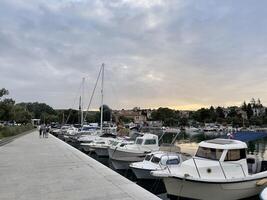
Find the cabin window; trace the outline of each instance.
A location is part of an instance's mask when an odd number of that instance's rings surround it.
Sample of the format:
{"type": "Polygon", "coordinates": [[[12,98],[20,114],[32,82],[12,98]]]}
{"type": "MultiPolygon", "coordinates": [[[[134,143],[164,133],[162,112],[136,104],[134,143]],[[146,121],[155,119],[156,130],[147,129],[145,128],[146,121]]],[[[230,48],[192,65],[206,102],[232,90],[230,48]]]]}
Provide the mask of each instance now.
{"type": "Polygon", "coordinates": [[[218,160],[220,159],[223,152],[223,150],[221,149],[208,148],[204,147],[199,147],[196,154],[197,157],[205,158],[214,160],[218,160]]]}
{"type": "Polygon", "coordinates": [[[141,145],[143,141],[143,139],[137,139],[136,142],[136,144],[141,145]]]}
{"type": "Polygon", "coordinates": [[[166,165],[176,165],[180,163],[180,160],[177,158],[173,159],[171,159],[167,160],[166,165]]]}
{"type": "Polygon", "coordinates": [[[242,159],[246,159],[246,150],[244,149],[237,149],[233,150],[228,150],[227,154],[225,158],[225,161],[236,161],[242,159]]]}
{"type": "Polygon", "coordinates": [[[146,155],[145,160],[148,161],[151,159],[152,155],[146,155]]]}
{"type": "Polygon", "coordinates": [[[154,139],[148,139],[145,141],[145,145],[152,145],[156,144],[156,140],[154,139]]]}
{"type": "Polygon", "coordinates": [[[151,161],[151,162],[155,163],[159,163],[160,162],[160,158],[154,156],[151,161]]]}

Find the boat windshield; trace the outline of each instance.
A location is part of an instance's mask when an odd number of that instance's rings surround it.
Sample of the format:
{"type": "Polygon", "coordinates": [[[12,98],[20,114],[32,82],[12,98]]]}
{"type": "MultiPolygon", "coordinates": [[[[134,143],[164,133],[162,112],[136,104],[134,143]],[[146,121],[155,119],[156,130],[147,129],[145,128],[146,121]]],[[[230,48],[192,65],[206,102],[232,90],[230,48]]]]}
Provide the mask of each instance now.
{"type": "Polygon", "coordinates": [[[148,161],[151,159],[152,155],[146,155],[145,160],[148,161]]]}
{"type": "Polygon", "coordinates": [[[136,140],[136,144],[138,145],[141,145],[143,143],[143,139],[140,139],[140,138],[136,140]]]}
{"type": "Polygon", "coordinates": [[[228,150],[227,154],[225,158],[225,161],[236,161],[242,159],[246,159],[246,149],[234,149],[232,150],[228,150]]]}
{"type": "Polygon", "coordinates": [[[159,163],[161,159],[155,156],[154,156],[151,161],[152,162],[158,164],[159,163]]]}
{"type": "Polygon", "coordinates": [[[199,147],[197,151],[196,156],[197,157],[205,158],[213,160],[218,160],[220,159],[223,152],[223,150],[221,149],[208,148],[204,147],[199,147]]]}
{"type": "Polygon", "coordinates": [[[179,158],[172,158],[174,159],[170,159],[166,161],[166,165],[178,165],[180,162],[179,158]]]}
{"type": "Polygon", "coordinates": [[[96,129],[96,127],[90,127],[86,126],[88,127],[82,127],[81,131],[87,131],[96,129]]]}
{"type": "Polygon", "coordinates": [[[152,145],[156,144],[156,140],[154,139],[148,139],[146,140],[145,141],[145,145],[152,145]]]}

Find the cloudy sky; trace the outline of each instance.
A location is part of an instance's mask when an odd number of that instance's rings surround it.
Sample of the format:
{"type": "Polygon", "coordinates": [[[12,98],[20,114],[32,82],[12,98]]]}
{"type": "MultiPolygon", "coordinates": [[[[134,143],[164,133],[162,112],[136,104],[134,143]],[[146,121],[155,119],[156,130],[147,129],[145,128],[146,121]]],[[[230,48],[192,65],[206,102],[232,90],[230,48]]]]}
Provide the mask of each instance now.
{"type": "MultiPolygon", "coordinates": [[[[82,77],[86,77],[85,91],[86,95],[85,102],[87,106],[101,64],[105,62],[105,103],[115,109],[138,106],[144,108],[156,108],[162,106],[180,109],[193,109],[212,105],[217,106],[238,105],[245,100],[249,100],[253,97],[262,99],[263,104],[267,105],[267,1],[237,0],[227,1],[209,0],[86,0],[0,0],[0,87],[5,87],[10,91],[11,95],[17,102],[34,101],[45,102],[55,108],[79,107],[77,98],[80,94],[82,77]]],[[[97,108],[100,103],[100,94],[98,86],[92,108],[97,108]]]]}

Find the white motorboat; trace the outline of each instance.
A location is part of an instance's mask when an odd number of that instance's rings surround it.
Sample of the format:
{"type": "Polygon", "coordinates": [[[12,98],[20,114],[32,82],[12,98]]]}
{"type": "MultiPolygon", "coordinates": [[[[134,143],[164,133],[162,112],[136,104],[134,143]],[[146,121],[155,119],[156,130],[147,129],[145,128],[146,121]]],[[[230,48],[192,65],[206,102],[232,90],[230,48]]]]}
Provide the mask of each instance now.
{"type": "Polygon", "coordinates": [[[78,145],[78,148],[82,151],[86,152],[86,153],[90,152],[90,149],[88,145],[100,137],[101,133],[101,131],[96,131],[94,132],[89,133],[91,134],[87,133],[86,135],[82,135],[78,137],[77,141],[78,145]]]}
{"type": "Polygon", "coordinates": [[[72,142],[71,137],[76,135],[78,132],[78,128],[75,128],[74,126],[70,126],[72,127],[69,127],[63,135],[63,140],[67,142],[71,142],[71,140],[72,142]]]}
{"type": "Polygon", "coordinates": [[[57,137],[60,139],[64,139],[64,134],[66,134],[67,130],[72,126],[69,125],[65,125],[61,127],[59,133],[58,131],[57,137]]]}
{"type": "Polygon", "coordinates": [[[198,128],[191,126],[189,127],[185,127],[185,132],[190,135],[196,135],[201,133],[201,130],[198,128]]]}
{"type": "Polygon", "coordinates": [[[95,135],[87,135],[78,139],[80,141],[81,141],[80,145],[80,149],[85,152],[87,153],[92,152],[90,153],[95,152],[96,148],[98,148],[99,155],[102,156],[108,156],[108,152],[107,149],[109,145],[109,140],[113,141],[116,136],[116,135],[105,133],[107,134],[101,134],[101,131],[98,131],[93,134],[95,135]],[[102,155],[103,154],[105,155],[102,155]]]}
{"type": "Polygon", "coordinates": [[[260,200],[267,200],[267,188],[266,188],[264,189],[263,189],[259,196],[260,198],[260,200]]]}
{"type": "Polygon", "coordinates": [[[191,156],[185,154],[172,152],[156,151],[158,152],[154,152],[147,154],[144,160],[140,162],[135,162],[130,164],[130,167],[138,179],[156,179],[156,177],[151,175],[150,172],[153,171],[162,170],[166,168],[168,166],[169,168],[178,166],[179,165],[184,161],[190,158],[191,156]]]}
{"type": "Polygon", "coordinates": [[[267,161],[263,161],[254,157],[246,157],[246,151],[247,147],[246,143],[240,141],[228,139],[215,139],[211,140],[200,142],[197,152],[194,157],[183,162],[180,166],[173,168],[168,168],[164,170],[151,172],[152,175],[158,177],[162,177],[168,194],[176,196],[197,199],[211,199],[222,200],[226,199],[229,200],[240,199],[258,195],[262,190],[267,182],[267,161]]]}
{"type": "Polygon", "coordinates": [[[94,152],[98,155],[96,156],[103,157],[107,157],[109,156],[108,151],[109,146],[113,143],[112,142],[116,141],[117,140],[112,137],[101,137],[97,138],[92,142],[88,144],[87,143],[88,149],[90,152],[94,152]]]}
{"type": "Polygon", "coordinates": [[[137,137],[134,144],[129,144],[121,146],[111,146],[109,149],[109,156],[111,160],[112,164],[116,170],[124,170],[129,168],[129,164],[133,162],[135,162],[142,161],[147,154],[159,150],[158,140],[158,136],[153,134],[145,134],[141,137],[137,137]]]}

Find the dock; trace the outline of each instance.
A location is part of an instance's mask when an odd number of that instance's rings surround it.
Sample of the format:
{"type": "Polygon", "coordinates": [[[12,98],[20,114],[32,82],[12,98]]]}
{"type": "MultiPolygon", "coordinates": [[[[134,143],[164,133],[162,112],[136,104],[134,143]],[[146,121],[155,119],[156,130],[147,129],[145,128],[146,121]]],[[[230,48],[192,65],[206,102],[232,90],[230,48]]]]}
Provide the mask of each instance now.
{"type": "Polygon", "coordinates": [[[57,200],[136,200],[159,200],[159,198],[141,187],[103,165],[92,158],[53,136],[51,135],[47,138],[39,138],[39,132],[34,131],[15,139],[15,140],[0,147],[0,200],[46,200],[50,199],[57,200]]]}

